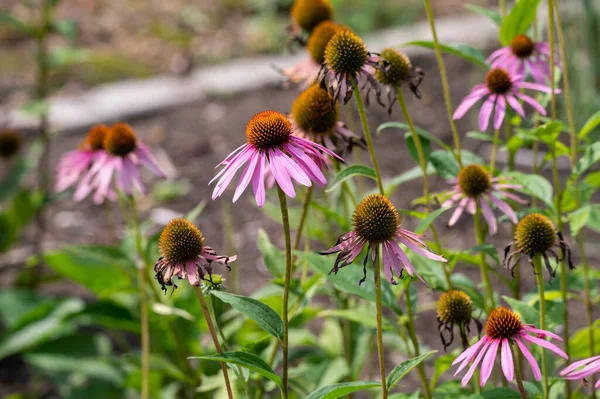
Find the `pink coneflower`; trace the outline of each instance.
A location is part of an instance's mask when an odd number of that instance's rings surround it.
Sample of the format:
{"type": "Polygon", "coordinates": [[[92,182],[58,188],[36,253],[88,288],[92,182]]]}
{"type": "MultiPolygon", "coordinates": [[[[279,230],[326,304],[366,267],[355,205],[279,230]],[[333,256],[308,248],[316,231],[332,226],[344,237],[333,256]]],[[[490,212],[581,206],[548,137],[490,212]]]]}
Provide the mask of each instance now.
{"type": "Polygon", "coordinates": [[[400,216],[392,203],[384,196],[380,194],[374,194],[366,197],[359,203],[352,217],[353,230],[339,237],[336,245],[320,254],[327,255],[339,252],[331,272],[336,273],[342,268],[352,263],[367,245],[367,253],[363,263],[364,277],[360,280],[359,285],[366,280],[366,266],[370,256],[373,263],[375,263],[379,245],[382,247],[382,259],[384,273],[388,281],[393,284],[397,284],[394,279],[394,275],[401,278],[404,269],[411,277],[416,275],[426,286],[427,284],[417,272],[402,248],[398,244],[404,244],[409,250],[433,260],[447,262],[444,258],[429,251],[426,245],[421,239],[423,235],[417,234],[400,227],[400,216]]]}
{"type": "MultiPolygon", "coordinates": [[[[575,362],[570,365],[562,371],[560,372],[560,376],[570,380],[582,380],[587,385],[586,379],[596,373],[600,372],[600,356],[595,356],[586,359],[575,362]]],[[[595,388],[600,389],[600,378],[595,384],[595,388]]]]}
{"type": "Polygon", "coordinates": [[[90,167],[99,156],[105,152],[103,146],[103,141],[109,130],[106,125],[95,125],[89,132],[87,137],[82,141],[77,149],[63,154],[59,160],[57,165],[56,174],[55,191],[60,192],[64,191],[76,184],[84,174],[88,172],[90,167]]]}
{"type": "Polygon", "coordinates": [[[529,344],[534,344],[550,350],[563,358],[568,359],[567,355],[555,345],[543,339],[548,337],[562,341],[560,337],[553,333],[543,330],[536,329],[532,324],[522,324],[518,315],[513,311],[503,307],[498,307],[490,312],[485,328],[486,334],[476,343],[463,352],[453,361],[452,365],[460,364],[454,375],[460,373],[469,363],[473,362],[462,380],[462,385],[466,386],[481,362],[480,386],[483,387],[491,375],[499,349],[500,349],[500,361],[503,373],[509,382],[514,379],[514,365],[511,345],[516,345],[530,365],[535,379],[540,382],[541,376],[540,368],[528,347],[529,344]]]}
{"type": "Polygon", "coordinates": [[[494,68],[500,68],[508,70],[512,74],[525,76],[528,71],[537,83],[544,84],[551,76],[549,61],[550,61],[550,51],[549,44],[544,42],[534,42],[526,35],[521,34],[514,37],[509,46],[497,50],[490,55],[487,61],[494,68]]]}
{"type": "Polygon", "coordinates": [[[522,204],[526,204],[526,201],[511,193],[506,191],[508,189],[521,189],[521,185],[509,184],[503,182],[501,177],[492,178],[486,169],[479,165],[473,164],[462,168],[457,178],[449,181],[455,185],[448,194],[451,197],[442,203],[442,207],[457,206],[448,223],[448,226],[453,226],[458,220],[465,210],[471,214],[475,214],[476,210],[477,204],[480,206],[483,216],[487,223],[491,234],[497,233],[497,222],[491,207],[490,203],[494,205],[514,223],[518,223],[518,218],[509,204],[499,197],[504,197],[510,199],[522,204]]]}
{"type": "Polygon", "coordinates": [[[209,184],[218,179],[217,183],[212,196],[213,200],[221,196],[237,172],[242,166],[247,165],[242,174],[233,197],[233,202],[237,201],[251,181],[258,206],[263,208],[266,196],[265,187],[265,178],[268,177],[267,166],[277,183],[284,193],[292,198],[296,195],[292,179],[305,186],[311,186],[313,182],[323,187],[327,182],[322,170],[325,166],[322,156],[323,153],[342,160],[335,153],[321,145],[300,137],[294,136],[291,124],[287,117],[278,112],[268,110],[259,113],[252,117],[246,128],[246,138],[247,142],[235,150],[222,162],[217,166],[224,165],[223,169],[213,178],[209,184]]]}
{"type": "MultiPolygon", "coordinates": [[[[210,247],[204,245],[204,237],[198,228],[189,221],[182,218],[175,218],[166,225],[160,235],[158,245],[161,256],[154,266],[156,277],[163,290],[172,285],[177,288],[172,280],[174,275],[182,279],[186,277],[192,286],[199,286],[208,274],[208,281],[213,282],[211,264],[215,262],[225,266],[230,270],[229,263],[237,260],[237,255],[231,256],[220,256],[210,247]]],[[[219,283],[215,279],[214,284],[219,283]]]]}
{"type": "MultiPolygon", "coordinates": [[[[488,72],[485,79],[485,83],[477,85],[472,89],[469,95],[465,97],[454,113],[453,119],[461,119],[472,106],[481,99],[486,98],[481,108],[479,116],[479,127],[481,131],[485,131],[489,125],[489,121],[494,111],[494,120],[493,125],[494,129],[499,129],[503,122],[506,112],[507,103],[513,109],[521,116],[525,118],[525,113],[519,99],[529,104],[542,115],[546,114],[545,108],[534,99],[520,92],[520,89],[531,89],[546,93],[551,93],[551,88],[540,84],[523,81],[524,75],[515,75],[503,69],[496,68],[488,72]]],[[[555,93],[561,92],[556,88],[555,93]]]]}
{"type": "Polygon", "coordinates": [[[158,168],[149,148],[140,141],[131,127],[123,122],[111,127],[106,134],[103,141],[104,150],[97,155],[89,170],[82,179],[75,193],[74,199],[79,202],[94,190],[94,202],[98,204],[102,203],[112,190],[111,184],[114,176],[116,183],[116,188],[129,195],[133,195],[134,187],[143,193],[144,189],[141,180],[139,168],[141,164],[160,177],[165,177],[164,173],[158,168]]]}

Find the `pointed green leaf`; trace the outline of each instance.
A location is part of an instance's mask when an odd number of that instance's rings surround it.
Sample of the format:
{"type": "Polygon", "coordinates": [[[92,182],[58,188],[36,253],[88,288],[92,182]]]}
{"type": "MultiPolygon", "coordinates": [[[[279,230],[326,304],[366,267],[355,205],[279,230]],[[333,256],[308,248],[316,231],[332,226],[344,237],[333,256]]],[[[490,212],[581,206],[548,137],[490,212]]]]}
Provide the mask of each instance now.
{"type": "Polygon", "coordinates": [[[426,230],[427,230],[436,218],[449,209],[451,209],[451,207],[447,207],[443,208],[440,208],[429,214],[428,216],[421,220],[415,230],[416,233],[421,234],[426,230]]]}
{"type": "Polygon", "coordinates": [[[592,115],[586,122],[580,131],[579,130],[578,137],[579,139],[583,139],[599,125],[600,125],[600,111],[598,111],[592,115]]]}
{"type": "MultiPolygon", "coordinates": [[[[464,44],[447,44],[445,45],[441,44],[440,48],[443,52],[460,57],[475,65],[488,71],[489,67],[486,62],[486,58],[482,52],[475,48],[464,44]]],[[[401,47],[412,46],[418,46],[431,49],[434,49],[434,43],[430,41],[412,41],[403,44],[401,47]]]]}
{"type": "Polygon", "coordinates": [[[502,21],[501,17],[498,13],[493,11],[488,8],[482,7],[476,5],[470,4],[466,4],[464,7],[468,10],[477,14],[479,14],[487,17],[491,20],[497,25],[501,25],[502,21]]]}
{"type": "Polygon", "coordinates": [[[310,394],[306,399],[336,399],[347,395],[351,393],[366,389],[380,387],[382,383],[370,381],[357,381],[355,382],[350,382],[334,384],[320,388],[310,394]]]}
{"type": "MultiPolygon", "coordinates": [[[[437,144],[446,149],[451,151],[451,147],[446,144],[441,140],[437,137],[429,132],[421,128],[415,126],[415,130],[418,135],[437,144]]],[[[378,126],[377,131],[377,135],[384,131],[382,130],[393,128],[397,128],[405,131],[410,133],[410,128],[407,123],[400,122],[396,122],[392,121],[390,122],[385,122],[378,126]]]]}
{"type": "Polygon", "coordinates": [[[341,171],[335,176],[334,180],[331,184],[325,191],[329,192],[333,191],[336,187],[344,181],[352,177],[357,176],[364,176],[376,180],[376,175],[375,171],[371,168],[364,165],[358,164],[354,164],[356,165],[351,165],[341,171]]]}
{"type": "Polygon", "coordinates": [[[525,33],[535,18],[540,0],[518,0],[509,13],[504,19],[500,28],[499,35],[500,42],[505,46],[509,45],[512,40],[516,35],[525,33]]]}
{"type": "Polygon", "coordinates": [[[437,352],[437,349],[423,354],[419,356],[402,362],[395,367],[389,374],[387,378],[387,385],[388,391],[392,387],[412,370],[427,358],[433,354],[437,352]]]}

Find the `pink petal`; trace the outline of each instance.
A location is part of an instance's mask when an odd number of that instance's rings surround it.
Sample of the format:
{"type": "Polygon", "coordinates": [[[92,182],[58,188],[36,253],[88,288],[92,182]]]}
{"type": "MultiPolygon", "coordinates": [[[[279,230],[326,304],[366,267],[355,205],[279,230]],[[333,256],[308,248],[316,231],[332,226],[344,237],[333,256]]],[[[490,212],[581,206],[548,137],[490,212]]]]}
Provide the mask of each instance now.
{"type": "Polygon", "coordinates": [[[493,195],[489,195],[488,197],[490,201],[496,205],[496,207],[506,215],[507,215],[513,224],[517,224],[518,223],[518,219],[515,213],[511,207],[510,206],[510,205],[503,201],[493,195]]]}
{"type": "Polygon", "coordinates": [[[482,211],[483,216],[486,221],[488,225],[490,230],[490,234],[494,235],[497,231],[497,224],[496,219],[489,205],[485,200],[483,196],[482,195],[479,199],[479,203],[482,211]]]}
{"type": "Polygon", "coordinates": [[[427,258],[441,262],[447,262],[447,260],[441,256],[435,254],[427,250],[426,249],[415,244],[409,240],[403,237],[398,237],[398,240],[405,245],[414,252],[427,258]]]}
{"type": "Polygon", "coordinates": [[[563,376],[581,367],[600,359],[600,355],[588,358],[575,362],[571,364],[566,368],[560,372],[560,375],[563,376]]]}
{"type": "Polygon", "coordinates": [[[541,373],[538,365],[535,359],[525,344],[521,342],[518,337],[514,337],[514,339],[525,358],[526,358],[532,369],[533,374],[536,381],[540,381],[541,377],[541,373]]]}
{"type": "Polygon", "coordinates": [[[464,197],[460,202],[458,206],[453,213],[448,223],[448,226],[453,226],[458,220],[463,213],[469,199],[468,197],[464,197]]]}
{"type": "Polygon", "coordinates": [[[503,123],[506,111],[506,101],[504,96],[502,95],[498,95],[497,97],[497,101],[495,106],[494,123],[494,129],[499,129],[503,123]]]}
{"type": "Polygon", "coordinates": [[[252,179],[253,185],[253,189],[257,205],[261,208],[263,207],[266,199],[265,180],[265,163],[266,159],[264,154],[259,153],[258,157],[259,157],[258,165],[255,169],[252,179]]]}
{"type": "Polygon", "coordinates": [[[260,157],[259,150],[255,150],[250,157],[250,161],[242,173],[234,194],[232,202],[236,202],[247,187],[251,180],[254,174],[254,172],[260,157]]]}
{"type": "Polygon", "coordinates": [[[503,372],[506,378],[510,382],[512,382],[514,377],[514,368],[513,357],[512,355],[509,341],[505,338],[502,339],[501,358],[501,364],[503,372]]]}
{"type": "Polygon", "coordinates": [[[292,198],[294,198],[296,195],[293,184],[284,163],[281,161],[282,155],[281,151],[276,152],[271,148],[268,149],[269,157],[269,162],[271,166],[271,171],[279,187],[283,190],[285,194],[292,198]]]}
{"type": "Polygon", "coordinates": [[[489,90],[485,91],[481,90],[474,93],[473,92],[465,97],[455,111],[453,115],[453,119],[457,120],[463,117],[467,113],[469,109],[473,107],[477,102],[488,94],[489,94],[489,90]]]}
{"type": "Polygon", "coordinates": [[[491,344],[483,360],[481,368],[480,382],[480,386],[483,387],[491,375],[495,361],[500,342],[500,339],[493,339],[491,344]]]}
{"type": "MultiPolygon", "coordinates": [[[[550,87],[543,85],[535,83],[527,82],[515,82],[513,87],[519,88],[530,89],[539,91],[545,93],[549,94],[553,91],[550,87]]],[[[556,88],[555,90],[555,94],[556,94],[560,93],[560,89],[556,88]]]]}
{"type": "Polygon", "coordinates": [[[466,386],[473,375],[478,365],[481,361],[488,348],[493,341],[493,340],[486,336],[488,339],[485,344],[484,346],[478,354],[473,363],[466,374],[463,378],[461,382],[462,386],[466,386]]]}
{"type": "Polygon", "coordinates": [[[455,372],[454,376],[456,376],[464,367],[467,364],[471,361],[477,352],[480,347],[487,341],[488,337],[484,336],[477,342],[468,348],[455,359],[452,363],[453,366],[460,362],[464,360],[464,364],[455,372]]]}
{"type": "Polygon", "coordinates": [[[492,95],[484,102],[480,110],[479,119],[479,127],[481,131],[486,131],[489,124],[489,120],[491,116],[494,106],[495,101],[498,95],[492,95]]]}
{"type": "Polygon", "coordinates": [[[507,94],[506,99],[509,104],[518,114],[524,118],[525,118],[525,113],[523,108],[519,101],[513,96],[512,95],[508,95],[507,94]]]}
{"type": "Polygon", "coordinates": [[[198,265],[196,265],[194,261],[191,261],[186,263],[186,271],[188,279],[191,285],[195,286],[199,286],[200,284],[200,280],[199,269],[198,265]]]}
{"type": "Polygon", "coordinates": [[[515,92],[515,96],[519,98],[530,105],[542,115],[546,115],[546,111],[545,108],[534,99],[526,95],[517,92],[516,94],[515,92]]]}
{"type": "Polygon", "coordinates": [[[568,356],[559,348],[555,345],[549,342],[539,338],[528,335],[526,333],[522,332],[520,336],[523,340],[531,342],[543,347],[553,352],[566,359],[568,359],[568,356]]]}

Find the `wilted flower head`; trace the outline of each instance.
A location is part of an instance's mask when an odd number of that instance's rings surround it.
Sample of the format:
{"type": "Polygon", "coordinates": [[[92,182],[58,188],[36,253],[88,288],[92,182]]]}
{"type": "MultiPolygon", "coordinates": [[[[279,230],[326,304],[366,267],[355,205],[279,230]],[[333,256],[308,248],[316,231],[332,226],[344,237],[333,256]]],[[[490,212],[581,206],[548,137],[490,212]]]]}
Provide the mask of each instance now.
{"type": "Polygon", "coordinates": [[[323,21],[331,20],[333,17],[333,8],[329,0],[295,0],[291,10],[291,15],[293,23],[296,28],[294,29],[301,28],[308,32],[310,32],[323,21]]]}
{"type": "Polygon", "coordinates": [[[533,324],[523,324],[519,316],[511,310],[503,307],[498,307],[490,312],[485,327],[486,334],[476,343],[467,349],[453,361],[452,365],[460,364],[454,375],[460,373],[469,363],[473,362],[462,380],[462,385],[466,386],[481,362],[480,386],[483,387],[491,375],[499,349],[502,370],[507,380],[511,382],[514,377],[514,366],[511,345],[516,345],[530,365],[535,379],[540,382],[541,376],[539,365],[528,348],[528,344],[536,344],[553,352],[566,359],[567,355],[555,345],[545,340],[546,336],[561,341],[560,337],[553,333],[543,330],[536,329],[533,324]]]}
{"type": "MultiPolygon", "coordinates": [[[[506,112],[507,103],[515,111],[521,116],[525,118],[525,112],[519,100],[529,104],[542,115],[546,115],[545,108],[534,99],[520,92],[520,89],[531,89],[546,93],[551,93],[551,88],[543,85],[524,81],[524,75],[516,74],[500,68],[496,68],[489,71],[486,76],[484,84],[477,85],[471,90],[470,94],[465,97],[454,113],[453,118],[458,119],[462,118],[471,107],[481,99],[486,98],[481,108],[479,116],[479,127],[481,131],[487,130],[492,113],[494,113],[494,120],[493,125],[494,129],[499,129],[503,122],[506,112]]],[[[560,89],[555,89],[555,93],[559,93],[560,89]]]]}
{"type": "Polygon", "coordinates": [[[320,254],[327,255],[339,252],[331,272],[336,273],[342,268],[352,263],[367,245],[367,252],[363,264],[364,276],[358,284],[362,284],[366,279],[366,267],[369,257],[375,263],[379,245],[382,249],[382,261],[384,273],[388,281],[393,284],[398,284],[394,279],[394,275],[401,278],[404,269],[411,277],[416,275],[423,283],[428,285],[416,271],[399,243],[418,254],[437,261],[446,262],[444,258],[429,251],[425,243],[420,239],[424,236],[401,228],[399,214],[391,202],[384,195],[374,194],[366,197],[359,203],[352,217],[353,230],[339,237],[336,245],[320,254]]]}
{"type": "Polygon", "coordinates": [[[472,320],[475,322],[479,333],[481,332],[482,326],[478,319],[471,316],[474,309],[471,298],[464,292],[460,290],[450,290],[442,294],[436,304],[438,325],[441,340],[444,346],[444,350],[453,343],[454,335],[454,326],[458,326],[464,350],[468,348],[468,333],[470,333],[470,324],[472,320]],[[449,335],[447,338],[445,332],[449,335]]]}
{"type": "Polygon", "coordinates": [[[264,206],[266,194],[265,189],[265,179],[270,172],[280,188],[290,197],[296,197],[292,179],[305,186],[311,186],[313,181],[322,187],[327,183],[322,171],[325,166],[322,156],[326,154],[341,160],[335,153],[319,144],[303,138],[293,135],[292,125],[286,116],[278,112],[267,110],[259,113],[252,117],[246,128],[246,143],[235,150],[221,163],[224,167],[212,180],[209,184],[218,179],[212,196],[213,200],[221,196],[237,172],[242,166],[247,165],[242,174],[233,197],[233,203],[237,200],[251,181],[258,207],[264,206]]]}
{"type": "Polygon", "coordinates": [[[327,44],[325,51],[325,63],[322,76],[321,81],[328,89],[335,100],[343,100],[345,104],[352,97],[353,89],[359,82],[362,79],[369,83],[376,92],[376,95],[380,95],[379,87],[372,74],[373,69],[386,70],[387,64],[379,55],[371,54],[368,50],[362,39],[352,32],[348,30],[342,30],[334,35],[327,44]]]}
{"type": "Polygon", "coordinates": [[[535,256],[540,256],[544,261],[546,267],[551,277],[555,277],[555,272],[550,265],[549,256],[554,257],[557,263],[561,261],[566,257],[570,269],[574,269],[571,259],[571,252],[561,233],[557,229],[551,220],[547,217],[538,213],[531,213],[522,218],[518,224],[515,232],[514,241],[508,244],[505,249],[503,264],[512,272],[515,266],[522,256],[527,256],[531,265],[535,256]],[[561,249],[561,257],[557,254],[556,249],[561,249]]]}
{"type": "Polygon", "coordinates": [[[494,205],[503,213],[508,216],[511,221],[516,224],[518,221],[516,214],[508,203],[504,201],[501,197],[507,198],[523,204],[527,202],[512,193],[505,191],[509,189],[521,189],[521,185],[510,184],[506,183],[507,178],[497,177],[493,178],[485,168],[476,164],[472,164],[462,168],[457,178],[449,181],[454,185],[449,193],[450,197],[446,201],[442,203],[442,207],[457,206],[449,221],[448,226],[453,226],[458,220],[465,210],[471,214],[475,214],[478,203],[492,235],[497,232],[497,222],[491,207],[490,203],[494,205]]]}
{"type": "Polygon", "coordinates": [[[318,143],[340,154],[346,151],[351,151],[354,145],[358,145],[364,148],[364,139],[349,130],[339,119],[339,102],[332,103],[332,99],[330,93],[317,84],[314,84],[299,95],[293,103],[290,118],[295,135],[309,139],[318,143]]]}
{"type": "Polygon", "coordinates": [[[201,281],[208,277],[208,281],[217,283],[217,279],[213,278],[211,264],[215,262],[229,267],[229,262],[234,262],[238,256],[220,256],[210,247],[205,245],[203,236],[199,229],[186,219],[180,218],[175,218],[166,225],[160,235],[158,245],[161,256],[155,264],[154,269],[158,281],[161,285],[162,289],[166,291],[166,286],[178,287],[172,281],[173,275],[182,279],[186,277],[192,286],[199,286],[201,281]]]}
{"type": "MultiPolygon", "coordinates": [[[[139,167],[142,165],[158,176],[165,177],[164,173],[159,169],[148,147],[139,140],[134,131],[129,125],[119,122],[101,134],[103,151],[98,151],[94,156],[93,164],[83,178],[76,191],[74,198],[78,202],[95,190],[94,202],[98,204],[102,203],[112,190],[111,184],[114,176],[117,188],[128,195],[132,195],[135,187],[143,194],[144,190],[141,180],[139,167]]],[[[90,139],[90,146],[96,146],[96,139],[90,139]]]]}
{"type": "MultiPolygon", "coordinates": [[[[600,372],[600,356],[595,356],[586,359],[575,362],[570,365],[562,371],[561,370],[560,375],[566,379],[571,380],[582,380],[587,386],[587,381],[586,379],[596,373],[600,372]]],[[[598,379],[595,384],[595,389],[600,389],[600,379],[598,379]]]]}
{"type": "Polygon", "coordinates": [[[529,36],[522,34],[514,36],[509,46],[497,50],[490,55],[487,61],[494,68],[502,68],[508,70],[513,74],[525,76],[528,71],[537,83],[543,84],[551,77],[550,68],[550,48],[548,43],[544,42],[534,42],[529,36]]]}
{"type": "Polygon", "coordinates": [[[8,159],[12,157],[18,153],[21,147],[22,143],[22,139],[19,133],[15,131],[9,130],[0,131],[0,158],[8,159]]]}

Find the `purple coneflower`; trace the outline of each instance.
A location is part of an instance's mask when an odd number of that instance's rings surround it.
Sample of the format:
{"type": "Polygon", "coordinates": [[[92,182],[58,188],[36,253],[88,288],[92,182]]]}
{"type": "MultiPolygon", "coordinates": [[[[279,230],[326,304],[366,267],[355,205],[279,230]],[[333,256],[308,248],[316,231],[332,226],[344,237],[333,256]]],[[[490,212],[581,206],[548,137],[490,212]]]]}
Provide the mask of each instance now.
{"type": "Polygon", "coordinates": [[[493,204],[515,224],[518,222],[517,216],[509,204],[499,197],[504,197],[513,200],[519,203],[526,204],[526,201],[511,193],[506,191],[508,189],[518,189],[523,188],[519,185],[504,183],[501,177],[496,177],[492,178],[488,171],[483,167],[476,164],[472,164],[462,168],[457,178],[449,181],[455,184],[449,193],[450,197],[442,203],[442,207],[457,206],[448,223],[448,226],[453,226],[458,220],[465,210],[471,214],[475,214],[476,210],[477,204],[480,206],[483,216],[487,223],[491,234],[497,233],[497,222],[489,203],[493,204]]]}
{"type": "Polygon", "coordinates": [[[417,272],[404,251],[398,244],[402,244],[415,253],[440,262],[447,262],[444,258],[429,251],[426,245],[421,239],[423,235],[415,233],[400,227],[400,216],[392,203],[384,196],[380,194],[373,194],[364,198],[357,207],[352,218],[353,230],[340,236],[335,246],[320,254],[324,255],[339,253],[331,272],[336,273],[342,268],[352,263],[367,245],[367,253],[363,263],[364,277],[360,280],[359,285],[366,280],[366,267],[369,257],[375,263],[379,247],[382,247],[382,261],[384,273],[388,281],[393,284],[398,284],[394,279],[394,275],[401,278],[404,269],[411,277],[416,275],[426,286],[427,284],[417,272]]]}
{"type": "Polygon", "coordinates": [[[514,379],[514,365],[511,345],[516,345],[530,365],[535,379],[540,382],[541,376],[539,365],[528,348],[528,344],[534,344],[550,350],[568,360],[567,356],[559,347],[543,339],[548,337],[562,341],[560,337],[553,333],[543,330],[536,329],[533,324],[523,324],[517,314],[511,310],[503,307],[498,307],[490,312],[485,328],[486,334],[476,343],[463,352],[453,361],[453,365],[460,364],[454,375],[460,373],[468,364],[473,362],[462,380],[462,385],[466,386],[481,362],[480,386],[483,387],[491,375],[499,349],[500,349],[500,361],[503,373],[509,382],[514,379]]]}
{"type": "Polygon", "coordinates": [[[211,263],[216,262],[229,268],[229,262],[234,262],[238,256],[220,256],[210,247],[204,245],[204,238],[200,230],[189,221],[182,218],[175,218],[166,225],[160,235],[158,245],[161,256],[155,264],[154,269],[158,281],[161,285],[162,289],[166,291],[166,286],[178,287],[172,281],[174,275],[182,279],[186,277],[192,286],[199,286],[208,274],[208,281],[214,284],[219,284],[222,280],[212,280],[212,272],[211,263]]]}
{"type": "Polygon", "coordinates": [[[233,203],[237,200],[251,181],[258,206],[263,208],[265,201],[265,180],[270,172],[283,192],[292,198],[296,196],[292,179],[305,186],[311,186],[313,182],[323,187],[327,182],[322,170],[325,166],[322,156],[323,153],[342,160],[335,153],[321,145],[306,139],[293,135],[292,125],[286,116],[278,112],[268,110],[259,113],[252,117],[246,128],[246,143],[236,149],[222,162],[217,166],[224,165],[223,169],[213,178],[209,184],[218,179],[217,183],[212,196],[213,200],[221,196],[239,169],[247,164],[241,176],[233,197],[233,203]]]}
{"type": "Polygon", "coordinates": [[[94,202],[98,204],[102,203],[112,190],[111,183],[115,177],[117,188],[128,195],[132,195],[135,187],[143,194],[144,190],[141,180],[139,167],[143,165],[158,176],[165,177],[164,173],[158,168],[149,148],[140,141],[131,127],[123,122],[112,126],[107,132],[103,140],[103,150],[97,154],[89,170],[83,178],[76,191],[74,197],[76,201],[80,201],[94,190],[94,202]]]}
{"type": "MultiPolygon", "coordinates": [[[[575,362],[570,365],[562,371],[560,372],[560,376],[570,380],[583,380],[584,384],[587,384],[586,378],[587,378],[596,373],[600,372],[600,356],[595,356],[575,362]]],[[[600,378],[595,384],[595,388],[600,390],[600,378]]]]}
{"type": "Polygon", "coordinates": [[[514,37],[509,46],[497,50],[490,55],[486,62],[493,68],[502,68],[507,70],[512,74],[525,76],[527,70],[538,84],[544,84],[551,76],[549,63],[550,59],[550,51],[549,44],[544,42],[534,42],[526,35],[521,34],[514,37]]]}
{"type": "MultiPolygon", "coordinates": [[[[520,92],[520,89],[531,89],[546,93],[551,93],[551,89],[545,85],[523,81],[525,75],[515,75],[504,69],[497,68],[489,71],[486,76],[484,84],[475,85],[469,95],[465,97],[454,113],[453,117],[455,120],[462,118],[471,107],[481,99],[486,98],[481,108],[479,116],[479,127],[481,131],[485,131],[489,125],[489,121],[494,111],[494,120],[493,125],[494,129],[499,129],[505,117],[507,104],[521,116],[525,118],[525,113],[519,99],[529,104],[542,115],[546,114],[544,107],[531,97],[520,92]]],[[[556,88],[555,93],[561,92],[556,88]]]]}

